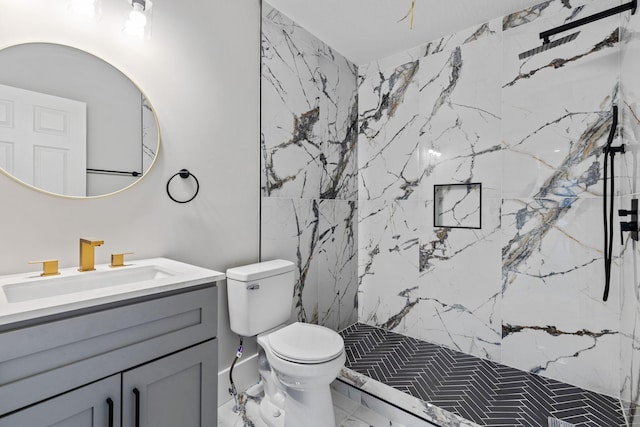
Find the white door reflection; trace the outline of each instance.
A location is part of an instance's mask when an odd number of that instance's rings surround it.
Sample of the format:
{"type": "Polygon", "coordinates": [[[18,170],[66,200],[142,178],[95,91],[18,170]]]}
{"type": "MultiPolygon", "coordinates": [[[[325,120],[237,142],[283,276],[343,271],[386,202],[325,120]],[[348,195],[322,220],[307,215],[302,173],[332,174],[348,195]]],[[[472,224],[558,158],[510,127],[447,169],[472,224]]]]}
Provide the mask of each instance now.
{"type": "Polygon", "coordinates": [[[0,84],[0,167],[26,183],[52,193],[74,196],[86,196],[86,103],[0,84]]]}

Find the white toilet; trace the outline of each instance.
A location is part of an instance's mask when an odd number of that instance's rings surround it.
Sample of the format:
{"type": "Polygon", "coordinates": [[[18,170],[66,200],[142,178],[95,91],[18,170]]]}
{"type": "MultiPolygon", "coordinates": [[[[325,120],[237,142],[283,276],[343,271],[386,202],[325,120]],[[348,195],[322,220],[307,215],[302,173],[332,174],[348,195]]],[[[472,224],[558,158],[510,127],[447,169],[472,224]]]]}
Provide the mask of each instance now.
{"type": "Polygon", "coordinates": [[[259,353],[258,362],[260,374],[264,383],[265,395],[260,410],[263,420],[271,427],[327,427],[336,426],[330,389],[330,384],[337,376],[345,362],[344,343],[341,336],[333,330],[322,326],[297,322],[289,325],[285,323],[290,319],[294,284],[294,263],[283,260],[274,260],[233,268],[226,271],[230,322],[231,329],[238,335],[245,337],[258,335],[259,353]]]}

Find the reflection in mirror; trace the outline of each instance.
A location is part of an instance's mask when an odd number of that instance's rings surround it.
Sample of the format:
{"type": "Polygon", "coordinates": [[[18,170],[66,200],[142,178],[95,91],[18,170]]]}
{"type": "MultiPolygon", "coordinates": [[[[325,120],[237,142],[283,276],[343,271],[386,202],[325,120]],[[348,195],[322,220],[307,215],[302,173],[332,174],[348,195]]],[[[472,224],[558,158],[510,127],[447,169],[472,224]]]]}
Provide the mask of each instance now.
{"type": "Polygon", "coordinates": [[[0,168],[13,177],[38,189],[60,195],[81,197],[106,195],[124,189],[138,181],[153,165],[159,146],[159,133],[155,114],[151,105],[136,85],[117,69],[101,59],[81,50],[66,46],[46,43],[27,43],[0,50],[0,168]]]}

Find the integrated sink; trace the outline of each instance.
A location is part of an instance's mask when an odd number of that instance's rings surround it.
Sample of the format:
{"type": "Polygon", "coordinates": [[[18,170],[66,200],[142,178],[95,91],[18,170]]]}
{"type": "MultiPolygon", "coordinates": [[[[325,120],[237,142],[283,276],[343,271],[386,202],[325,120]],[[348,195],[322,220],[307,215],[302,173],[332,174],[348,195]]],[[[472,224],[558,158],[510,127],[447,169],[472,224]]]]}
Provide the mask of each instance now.
{"type": "Polygon", "coordinates": [[[24,281],[17,283],[7,284],[2,287],[8,303],[14,303],[93,290],[118,286],[126,284],[158,279],[173,276],[171,272],[165,271],[153,265],[135,266],[129,268],[124,268],[99,271],[67,277],[59,276],[48,278],[35,278],[29,281],[24,281]]]}
{"type": "Polygon", "coordinates": [[[157,298],[168,292],[180,292],[187,291],[199,286],[215,286],[216,282],[225,278],[223,273],[164,258],[149,259],[128,261],[126,266],[113,268],[106,264],[96,265],[94,271],[79,272],[77,267],[61,268],[59,276],[41,277],[36,273],[29,273],[0,276],[0,331],[9,329],[18,322],[27,321],[45,321],[48,316],[54,315],[58,316],[78,310],[98,310],[106,304],[127,304],[131,301],[157,298]]]}

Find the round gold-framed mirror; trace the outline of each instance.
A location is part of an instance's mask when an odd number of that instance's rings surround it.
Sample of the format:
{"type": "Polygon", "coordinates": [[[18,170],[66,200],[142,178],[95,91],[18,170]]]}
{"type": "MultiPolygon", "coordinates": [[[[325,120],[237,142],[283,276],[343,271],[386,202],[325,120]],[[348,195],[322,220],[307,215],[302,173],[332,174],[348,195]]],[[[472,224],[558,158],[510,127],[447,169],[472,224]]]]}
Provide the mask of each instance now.
{"type": "Polygon", "coordinates": [[[59,44],[38,42],[13,45],[0,50],[0,170],[28,186],[52,194],[74,198],[95,197],[116,193],[132,186],[142,178],[154,164],[160,146],[160,135],[157,117],[150,102],[138,86],[119,70],[99,57],[77,48],[59,44]]]}

